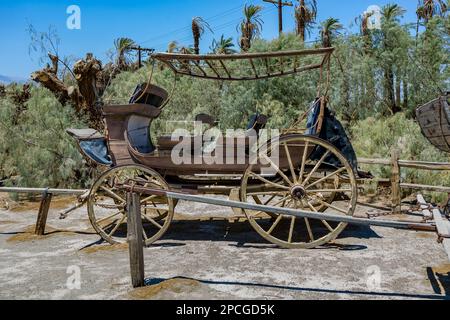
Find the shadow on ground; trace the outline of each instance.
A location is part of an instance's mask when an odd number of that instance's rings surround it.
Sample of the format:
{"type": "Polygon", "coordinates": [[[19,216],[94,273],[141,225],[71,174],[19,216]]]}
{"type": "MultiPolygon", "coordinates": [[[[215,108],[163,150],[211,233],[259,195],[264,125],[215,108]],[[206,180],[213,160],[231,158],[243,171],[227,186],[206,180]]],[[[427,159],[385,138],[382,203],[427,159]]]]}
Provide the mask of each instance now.
{"type": "Polygon", "coordinates": [[[224,281],[204,280],[185,277],[175,277],[166,279],[160,278],[148,278],[144,281],[146,286],[155,286],[170,280],[177,279],[195,281],[207,285],[221,285],[240,286],[284,290],[296,292],[311,293],[336,294],[341,294],[361,296],[365,296],[385,298],[425,299],[430,300],[450,300],[450,295],[443,296],[438,294],[434,295],[430,294],[412,294],[406,293],[384,292],[363,291],[353,290],[345,290],[321,288],[312,288],[296,286],[287,286],[270,284],[234,281],[224,281]]]}

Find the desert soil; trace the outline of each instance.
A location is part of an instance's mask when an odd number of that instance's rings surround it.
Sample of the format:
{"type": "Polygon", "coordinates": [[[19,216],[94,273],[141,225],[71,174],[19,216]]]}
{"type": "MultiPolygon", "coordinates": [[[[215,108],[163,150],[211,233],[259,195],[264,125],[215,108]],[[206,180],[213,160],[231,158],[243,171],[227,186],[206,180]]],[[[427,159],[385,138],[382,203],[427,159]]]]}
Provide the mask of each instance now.
{"type": "MultiPolygon", "coordinates": [[[[74,199],[64,198],[54,203],[50,211],[46,236],[38,237],[33,235],[38,205],[29,203],[12,208],[0,210],[0,299],[253,299],[450,299],[450,265],[447,256],[433,233],[354,226],[350,226],[333,245],[311,250],[283,250],[267,243],[244,221],[229,222],[233,215],[230,209],[210,206],[182,203],[176,208],[186,219],[175,221],[166,236],[155,245],[144,250],[147,287],[135,290],[131,286],[127,245],[112,246],[101,242],[90,226],[85,207],[77,210],[65,220],[59,220],[59,212],[73,203],[74,199]],[[79,270],[80,288],[73,285],[79,270]]],[[[358,215],[364,217],[369,208],[358,207],[358,215]]]]}

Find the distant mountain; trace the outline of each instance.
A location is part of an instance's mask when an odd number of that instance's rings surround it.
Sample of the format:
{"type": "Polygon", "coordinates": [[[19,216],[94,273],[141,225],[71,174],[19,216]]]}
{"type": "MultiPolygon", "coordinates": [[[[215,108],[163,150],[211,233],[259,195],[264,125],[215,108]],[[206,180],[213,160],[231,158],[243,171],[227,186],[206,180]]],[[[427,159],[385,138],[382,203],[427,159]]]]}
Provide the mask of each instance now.
{"type": "Polygon", "coordinates": [[[24,83],[28,81],[28,80],[21,78],[16,77],[12,77],[1,75],[0,76],[0,83],[3,84],[9,84],[14,82],[19,83],[24,83]]]}

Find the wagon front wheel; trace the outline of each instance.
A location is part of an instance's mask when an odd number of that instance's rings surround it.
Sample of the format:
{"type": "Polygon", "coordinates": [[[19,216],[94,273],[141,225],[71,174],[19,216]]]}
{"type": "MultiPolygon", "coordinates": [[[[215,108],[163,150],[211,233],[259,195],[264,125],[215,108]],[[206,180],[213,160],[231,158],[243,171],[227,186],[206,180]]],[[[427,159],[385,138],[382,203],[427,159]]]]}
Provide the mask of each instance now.
{"type": "MultiPolygon", "coordinates": [[[[357,199],[357,185],[353,169],[343,154],[336,148],[324,140],[309,136],[297,135],[289,135],[267,144],[258,151],[258,155],[262,164],[250,165],[243,176],[241,187],[241,201],[266,206],[295,209],[311,212],[319,215],[324,212],[349,216],[354,216],[357,199]],[[342,194],[341,201],[334,203],[335,194],[342,194]]],[[[324,219],[312,219],[276,214],[264,211],[244,210],[251,225],[265,240],[284,248],[301,248],[306,249],[318,247],[336,239],[345,228],[348,224],[331,222],[324,219]]]]}
{"type": "MultiPolygon", "coordinates": [[[[158,173],[151,169],[137,165],[128,165],[114,168],[104,173],[92,186],[88,200],[88,213],[91,224],[97,233],[106,241],[111,244],[127,243],[127,221],[126,202],[127,196],[126,191],[119,187],[131,179],[138,180],[141,185],[148,188],[168,190],[170,188],[165,181],[158,173]]],[[[153,196],[141,195],[141,214],[143,226],[142,234],[145,244],[148,246],[160,239],[166,232],[173,218],[174,212],[174,205],[173,200],[164,196],[153,196]]]]}

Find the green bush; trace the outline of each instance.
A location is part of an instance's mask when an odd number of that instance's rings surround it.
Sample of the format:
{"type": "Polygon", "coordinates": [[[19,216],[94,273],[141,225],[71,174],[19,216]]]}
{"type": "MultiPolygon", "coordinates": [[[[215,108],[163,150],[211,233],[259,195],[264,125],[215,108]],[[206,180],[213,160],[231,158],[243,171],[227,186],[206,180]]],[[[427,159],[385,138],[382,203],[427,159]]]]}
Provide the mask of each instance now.
{"type": "Polygon", "coordinates": [[[47,89],[32,87],[31,92],[31,98],[26,102],[24,110],[18,111],[18,106],[14,105],[8,98],[0,99],[0,175],[6,179],[6,184],[24,187],[84,187],[88,185],[89,176],[86,167],[73,139],[66,132],[67,128],[81,128],[86,127],[85,123],[76,116],[73,108],[61,105],[53,95],[47,89]]]}
{"type": "MultiPolygon", "coordinates": [[[[393,148],[400,150],[401,154],[401,159],[408,160],[414,160],[434,162],[449,162],[449,156],[435,148],[422,134],[419,125],[414,121],[406,118],[403,112],[391,117],[378,119],[371,118],[361,121],[356,124],[351,128],[352,136],[352,142],[359,158],[388,158],[393,148]]],[[[432,185],[450,186],[450,172],[446,171],[442,172],[435,172],[422,170],[404,169],[402,168],[401,173],[403,182],[432,185]]],[[[380,178],[390,178],[390,168],[378,166],[362,166],[367,170],[371,171],[374,176],[380,178]]],[[[441,194],[432,194],[433,201],[441,201],[446,199],[447,197],[441,194]]]]}

